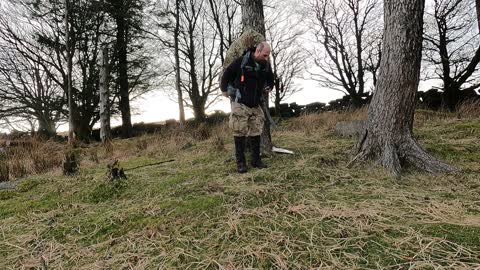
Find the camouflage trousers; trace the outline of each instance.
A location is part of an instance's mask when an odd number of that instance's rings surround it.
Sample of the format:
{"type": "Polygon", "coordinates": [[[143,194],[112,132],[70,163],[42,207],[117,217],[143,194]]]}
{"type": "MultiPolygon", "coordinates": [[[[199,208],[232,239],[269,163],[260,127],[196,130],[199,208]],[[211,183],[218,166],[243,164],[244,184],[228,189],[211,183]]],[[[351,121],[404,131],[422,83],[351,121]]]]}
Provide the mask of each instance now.
{"type": "Polygon", "coordinates": [[[264,113],[260,106],[255,107],[251,108],[243,104],[235,102],[232,102],[231,114],[229,121],[229,126],[233,131],[233,135],[237,137],[241,137],[248,136],[246,137],[260,136],[262,132],[265,119],[264,113]]]}

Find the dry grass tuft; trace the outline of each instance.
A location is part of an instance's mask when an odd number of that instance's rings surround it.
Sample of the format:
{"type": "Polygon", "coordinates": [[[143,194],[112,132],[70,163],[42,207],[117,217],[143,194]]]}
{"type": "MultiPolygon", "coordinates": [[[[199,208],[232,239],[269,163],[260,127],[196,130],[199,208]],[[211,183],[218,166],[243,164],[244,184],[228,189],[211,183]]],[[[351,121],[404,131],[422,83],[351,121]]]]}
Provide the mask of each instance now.
{"type": "Polygon", "coordinates": [[[231,133],[226,123],[227,122],[220,124],[212,128],[212,135],[210,139],[212,147],[213,147],[214,151],[220,152],[225,150],[226,149],[225,140],[226,142],[226,137],[231,133]]]}
{"type": "Polygon", "coordinates": [[[7,150],[6,161],[9,168],[10,178],[13,179],[23,177],[27,175],[39,174],[44,173],[61,166],[63,158],[62,154],[63,152],[63,146],[62,144],[51,141],[44,142],[36,138],[32,138],[30,139],[21,141],[21,142],[14,146],[9,147],[7,150]]]}
{"type": "Polygon", "coordinates": [[[480,99],[470,99],[460,104],[457,109],[457,116],[460,118],[476,118],[480,117],[480,99]]]}
{"type": "Polygon", "coordinates": [[[303,131],[306,135],[310,135],[314,132],[317,132],[318,130],[327,131],[333,130],[338,122],[343,121],[359,120],[366,119],[367,115],[368,107],[365,106],[359,109],[358,109],[341,112],[325,112],[312,114],[308,114],[289,120],[287,127],[288,130],[299,131],[303,131]]]}
{"type": "Polygon", "coordinates": [[[199,141],[203,141],[209,139],[212,135],[212,127],[204,123],[200,123],[197,127],[192,128],[190,131],[192,138],[199,141]]]}
{"type": "Polygon", "coordinates": [[[441,122],[444,120],[451,120],[454,116],[452,113],[444,111],[419,110],[417,110],[414,115],[415,119],[414,120],[415,126],[419,127],[423,127],[426,124],[434,122],[441,122]]]}
{"type": "Polygon", "coordinates": [[[4,160],[0,160],[0,182],[4,182],[9,180],[9,168],[8,163],[4,160]]]}

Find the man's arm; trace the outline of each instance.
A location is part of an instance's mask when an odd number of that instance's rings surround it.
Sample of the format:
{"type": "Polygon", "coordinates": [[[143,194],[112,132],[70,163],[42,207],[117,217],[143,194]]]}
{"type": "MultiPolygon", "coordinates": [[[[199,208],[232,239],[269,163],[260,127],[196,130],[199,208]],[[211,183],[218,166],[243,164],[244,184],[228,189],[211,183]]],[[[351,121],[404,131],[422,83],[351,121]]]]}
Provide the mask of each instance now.
{"type": "Polygon", "coordinates": [[[265,95],[268,95],[269,91],[270,91],[273,89],[274,85],[274,75],[270,64],[268,64],[267,69],[265,81],[264,88],[269,90],[268,91],[268,92],[266,91],[265,95]]]}
{"type": "Polygon", "coordinates": [[[242,57],[240,57],[230,64],[225,70],[222,76],[220,86],[221,91],[224,96],[228,97],[227,91],[227,87],[229,83],[233,83],[235,80],[238,74],[238,72],[240,72],[242,57]]]}
{"type": "Polygon", "coordinates": [[[274,75],[270,64],[268,64],[268,68],[266,84],[267,85],[269,89],[273,89],[274,85],[274,75]]]}

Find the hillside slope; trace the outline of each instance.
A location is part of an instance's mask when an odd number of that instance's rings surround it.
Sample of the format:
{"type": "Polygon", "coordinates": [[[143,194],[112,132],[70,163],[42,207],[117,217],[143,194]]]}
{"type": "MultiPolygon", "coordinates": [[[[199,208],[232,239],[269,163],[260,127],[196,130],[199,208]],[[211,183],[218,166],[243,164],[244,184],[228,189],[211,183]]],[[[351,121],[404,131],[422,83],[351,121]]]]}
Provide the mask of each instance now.
{"type": "Polygon", "coordinates": [[[188,134],[177,133],[150,135],[128,140],[115,140],[112,154],[99,147],[82,150],[82,169],[76,177],[63,177],[59,171],[28,177],[15,191],[0,191],[0,269],[249,269],[474,269],[480,267],[480,118],[458,119],[450,115],[425,111],[417,113],[415,134],[429,152],[463,170],[453,175],[428,175],[409,168],[402,179],[393,179],[377,165],[369,163],[346,169],[353,140],[334,137],[330,128],[343,116],[336,114],[311,115],[283,122],[274,132],[273,139],[276,145],[295,151],[295,155],[276,155],[265,159],[271,168],[251,171],[243,175],[236,174],[234,163],[228,160],[232,155],[231,134],[224,124],[211,130],[204,127],[188,134]],[[121,166],[127,169],[128,180],[109,182],[105,176],[106,165],[112,157],[119,158],[121,166]],[[171,159],[175,161],[162,164],[129,169],[171,159]]]}

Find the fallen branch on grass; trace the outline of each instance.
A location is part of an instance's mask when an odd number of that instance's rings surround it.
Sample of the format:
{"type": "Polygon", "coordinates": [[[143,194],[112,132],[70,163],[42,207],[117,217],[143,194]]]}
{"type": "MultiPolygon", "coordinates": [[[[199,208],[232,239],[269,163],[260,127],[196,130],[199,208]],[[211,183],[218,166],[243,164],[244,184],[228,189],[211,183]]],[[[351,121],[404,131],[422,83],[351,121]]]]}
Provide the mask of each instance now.
{"type": "Polygon", "coordinates": [[[148,167],[158,165],[165,163],[167,163],[175,161],[174,159],[170,159],[172,160],[168,160],[155,163],[150,164],[142,165],[135,167],[126,169],[123,171],[129,171],[145,167],[148,167]]]}

